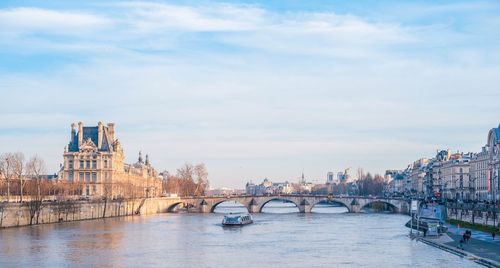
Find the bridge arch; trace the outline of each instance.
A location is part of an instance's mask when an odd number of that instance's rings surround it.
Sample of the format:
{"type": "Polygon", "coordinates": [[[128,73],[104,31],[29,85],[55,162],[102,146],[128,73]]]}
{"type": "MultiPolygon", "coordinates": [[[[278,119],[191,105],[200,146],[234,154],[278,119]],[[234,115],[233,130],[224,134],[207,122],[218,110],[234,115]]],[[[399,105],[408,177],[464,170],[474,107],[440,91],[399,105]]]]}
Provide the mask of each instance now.
{"type": "Polygon", "coordinates": [[[217,206],[222,204],[223,203],[228,202],[232,202],[236,203],[241,204],[243,208],[245,208],[248,212],[248,206],[241,202],[237,199],[231,199],[225,198],[227,199],[223,199],[216,202],[211,206],[210,211],[212,213],[214,213],[217,206]]]}
{"type": "Polygon", "coordinates": [[[368,202],[361,207],[361,210],[365,209],[370,206],[376,205],[377,204],[381,204],[385,206],[386,207],[390,208],[390,211],[394,213],[397,213],[398,211],[398,207],[390,202],[391,201],[379,200],[374,200],[368,202]]]}
{"type": "Polygon", "coordinates": [[[351,208],[344,202],[337,199],[332,199],[324,198],[314,203],[311,207],[311,211],[317,205],[321,203],[326,203],[326,202],[338,204],[347,209],[347,212],[351,212],[351,208]]]}
{"type": "Polygon", "coordinates": [[[262,211],[265,205],[272,201],[284,201],[289,202],[294,204],[298,210],[299,213],[300,211],[299,204],[293,200],[286,197],[274,197],[266,200],[261,204],[258,211],[260,212],[258,213],[262,213],[262,211]]]}
{"type": "Polygon", "coordinates": [[[175,209],[180,205],[186,203],[181,201],[180,202],[176,202],[172,204],[167,207],[167,213],[171,213],[175,212],[175,209]]]}

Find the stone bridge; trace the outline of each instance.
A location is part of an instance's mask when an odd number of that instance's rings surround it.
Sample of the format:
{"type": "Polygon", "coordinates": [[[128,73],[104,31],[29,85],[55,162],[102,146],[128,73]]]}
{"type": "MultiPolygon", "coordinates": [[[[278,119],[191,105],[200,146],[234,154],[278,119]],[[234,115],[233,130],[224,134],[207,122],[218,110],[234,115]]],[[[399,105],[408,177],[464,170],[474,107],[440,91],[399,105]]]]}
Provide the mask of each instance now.
{"type": "Polygon", "coordinates": [[[409,213],[409,204],[406,199],[384,198],[377,198],[357,196],[343,196],[321,195],[304,195],[296,194],[294,195],[280,195],[258,196],[228,196],[206,197],[182,197],[177,199],[167,206],[167,212],[173,212],[179,205],[202,213],[212,213],[218,205],[226,201],[234,201],[240,203],[247,208],[250,213],[260,213],[265,205],[269,202],[275,200],[284,200],[294,203],[297,207],[300,213],[310,213],[313,207],[318,203],[327,201],[339,204],[347,208],[350,213],[359,213],[364,208],[374,203],[385,204],[393,211],[397,213],[409,213]]]}

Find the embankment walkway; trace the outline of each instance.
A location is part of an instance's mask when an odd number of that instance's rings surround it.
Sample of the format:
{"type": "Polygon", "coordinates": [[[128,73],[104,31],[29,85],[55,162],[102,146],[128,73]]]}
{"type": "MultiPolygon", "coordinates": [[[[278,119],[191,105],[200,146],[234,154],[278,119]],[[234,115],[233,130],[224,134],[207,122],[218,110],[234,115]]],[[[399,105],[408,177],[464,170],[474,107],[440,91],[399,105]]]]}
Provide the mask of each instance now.
{"type": "Polygon", "coordinates": [[[421,237],[417,239],[422,242],[449,252],[462,257],[470,259],[477,263],[481,264],[487,267],[491,267],[500,268],[500,242],[497,238],[494,242],[490,235],[489,242],[484,235],[474,239],[474,234],[478,231],[473,231],[472,237],[469,242],[463,244],[463,249],[459,249],[459,242],[462,238],[462,234],[465,230],[461,228],[462,233],[458,233],[448,232],[449,233],[439,237],[421,237]]]}

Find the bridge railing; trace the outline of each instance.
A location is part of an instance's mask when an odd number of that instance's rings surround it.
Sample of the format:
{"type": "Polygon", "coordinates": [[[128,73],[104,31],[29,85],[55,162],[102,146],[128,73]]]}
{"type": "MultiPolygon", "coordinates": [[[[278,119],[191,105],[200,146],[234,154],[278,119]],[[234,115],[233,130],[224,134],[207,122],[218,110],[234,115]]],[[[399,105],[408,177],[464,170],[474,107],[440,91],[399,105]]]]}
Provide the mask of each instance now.
{"type": "Polygon", "coordinates": [[[281,198],[290,197],[306,197],[327,198],[355,198],[362,199],[385,200],[405,200],[405,201],[409,200],[408,198],[398,197],[373,196],[364,196],[342,195],[335,195],[313,194],[274,194],[252,195],[242,194],[240,195],[223,195],[201,196],[191,196],[179,197],[182,199],[195,199],[218,198],[225,198],[229,199],[234,198],[240,198],[263,197],[283,197],[281,198]]]}

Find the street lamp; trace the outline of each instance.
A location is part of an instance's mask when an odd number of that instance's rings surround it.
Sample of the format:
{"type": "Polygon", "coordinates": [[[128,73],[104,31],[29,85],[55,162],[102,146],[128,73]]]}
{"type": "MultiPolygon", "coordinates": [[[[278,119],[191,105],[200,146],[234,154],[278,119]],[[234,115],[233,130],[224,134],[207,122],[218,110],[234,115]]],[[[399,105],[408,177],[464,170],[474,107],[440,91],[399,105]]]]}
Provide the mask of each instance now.
{"type": "MultiPolygon", "coordinates": [[[[495,228],[496,226],[496,205],[497,207],[496,201],[496,197],[497,193],[495,190],[495,189],[497,186],[495,183],[495,181],[498,181],[498,169],[495,169],[495,170],[492,183],[493,202],[493,224],[495,228]]],[[[495,168],[495,165],[493,165],[493,168],[495,168]]]]}
{"type": "Polygon", "coordinates": [[[439,168],[438,173],[438,179],[440,186],[439,184],[440,188],[441,200],[444,205],[444,193],[443,189],[444,185],[442,181],[441,175],[441,171],[439,168]]]}
{"type": "Polygon", "coordinates": [[[474,195],[477,202],[478,197],[478,193],[476,191],[475,181],[477,180],[477,177],[474,176],[472,179],[469,175],[469,192],[470,196],[469,198],[470,200],[474,198],[474,195]]]}
{"type": "Polygon", "coordinates": [[[461,199],[463,202],[464,197],[463,196],[463,187],[464,189],[463,184],[463,168],[460,168],[460,174],[459,178],[460,182],[460,193],[461,199]]]}

